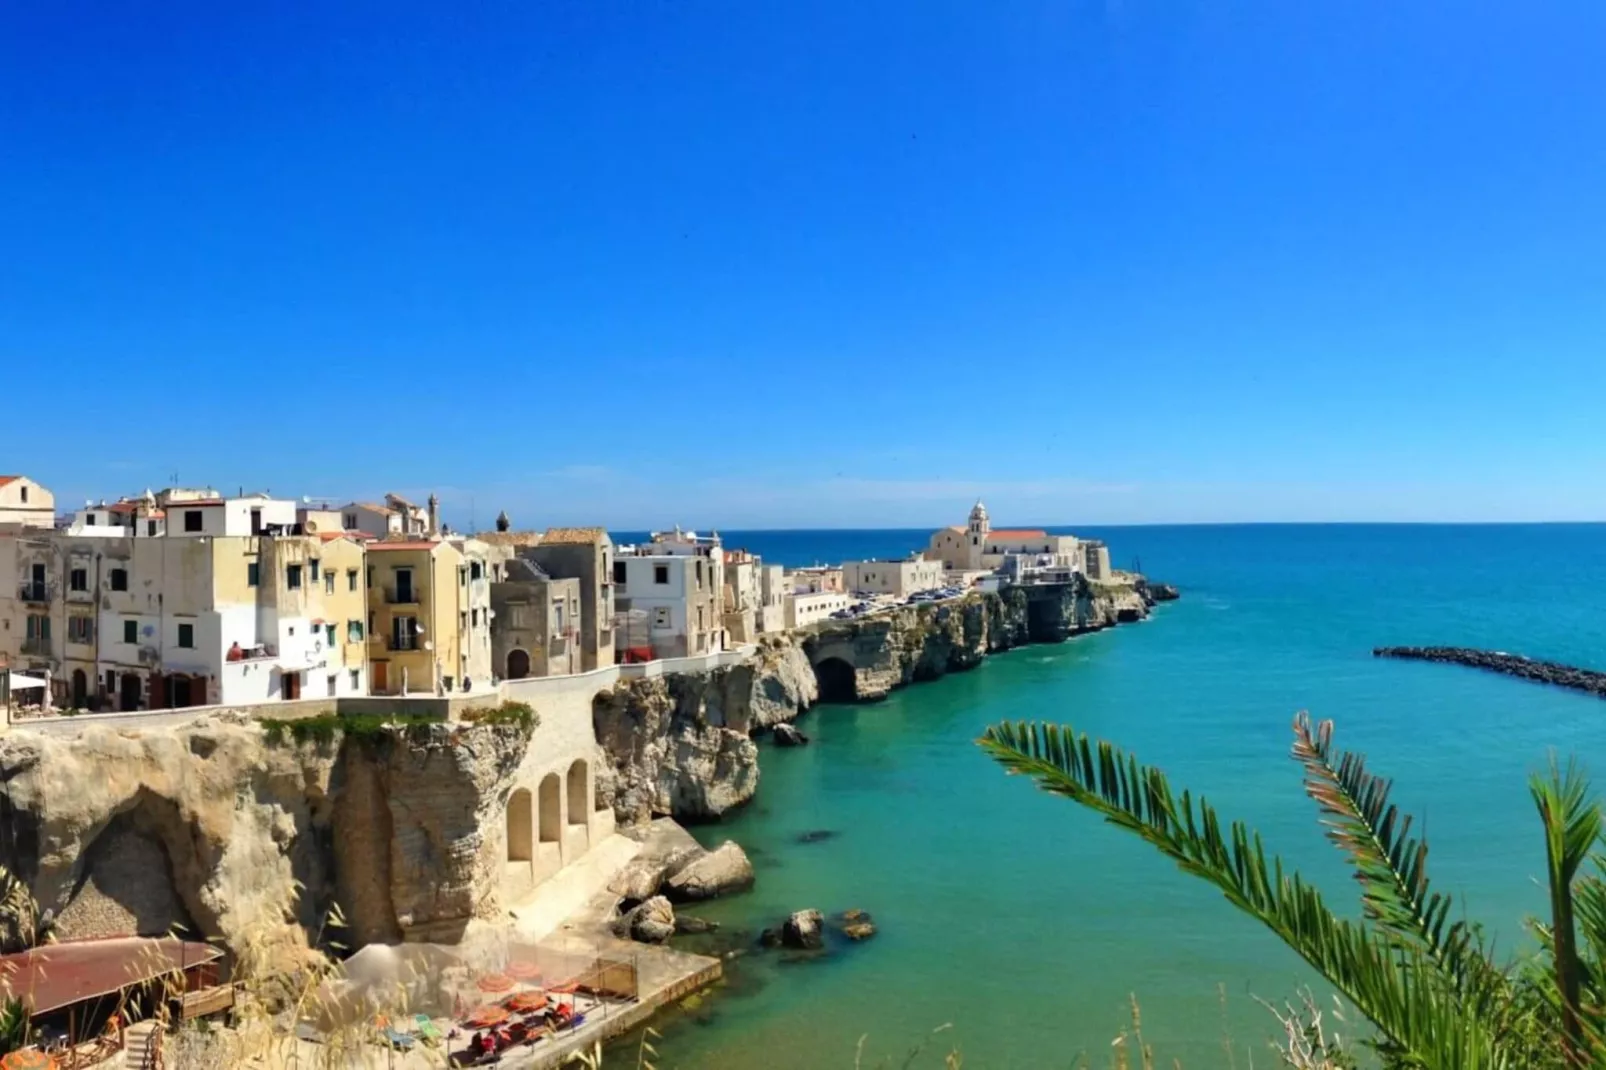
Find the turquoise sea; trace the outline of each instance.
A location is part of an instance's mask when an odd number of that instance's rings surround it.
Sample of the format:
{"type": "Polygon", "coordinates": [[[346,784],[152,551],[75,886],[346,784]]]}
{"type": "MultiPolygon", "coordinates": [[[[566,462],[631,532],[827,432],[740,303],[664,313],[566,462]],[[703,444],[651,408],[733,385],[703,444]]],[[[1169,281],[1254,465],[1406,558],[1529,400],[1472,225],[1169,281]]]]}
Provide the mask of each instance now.
{"type": "MultiPolygon", "coordinates": [[[[1108,541],[1118,566],[1139,558],[1150,576],[1180,585],[1184,597],[1145,623],[995,657],[976,670],[906,689],[875,705],[818,707],[800,722],[814,743],[793,751],[764,746],[757,800],[727,822],[694,830],[708,844],[734,837],[752,853],[759,879],[753,892],[697,911],[736,932],[755,932],[801,907],[869,909],[882,927],[876,939],[807,963],[759,953],[732,964],[729,984],[693,1011],[661,1020],[659,1068],[851,1068],[863,1037],[862,1066],[895,1065],[937,1027],[952,1023],[911,1066],[941,1065],[940,1054],[957,1045],[967,1067],[1070,1067],[1084,1051],[1100,1067],[1137,994],[1146,1036],[1165,1067],[1225,1068],[1224,1031],[1237,1042],[1236,1067],[1267,1065],[1272,1021],[1253,997],[1281,1000],[1312,977],[1300,961],[1201,884],[1093,816],[1005,775],[972,744],[985,725],[1008,717],[1060,720],[1124,745],[1262,832],[1269,846],[1323,884],[1331,899],[1353,909],[1355,890],[1335,850],[1324,842],[1289,751],[1291,717],[1300,708],[1336,720],[1339,744],[1365,751],[1428,831],[1431,875],[1510,949],[1523,944],[1522,917],[1541,908],[1541,849],[1524,779],[1553,749],[1577,754],[1605,774],[1606,706],[1596,699],[1464,669],[1372,659],[1375,644],[1467,644],[1606,668],[1606,526],[1268,526],[1081,528],[1108,541]],[[818,829],[835,835],[806,845],[797,836],[818,829]]],[[[725,532],[725,541],[791,564],[898,551],[922,543],[922,532],[725,532]]]]}

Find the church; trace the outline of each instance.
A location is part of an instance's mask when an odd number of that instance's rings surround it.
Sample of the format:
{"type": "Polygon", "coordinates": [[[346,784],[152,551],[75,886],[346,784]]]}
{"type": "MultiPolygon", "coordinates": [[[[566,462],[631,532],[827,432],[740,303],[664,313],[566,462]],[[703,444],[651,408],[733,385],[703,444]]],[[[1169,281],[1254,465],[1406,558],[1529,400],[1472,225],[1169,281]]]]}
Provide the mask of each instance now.
{"type": "Polygon", "coordinates": [[[954,571],[992,571],[1002,566],[1008,555],[1050,555],[1057,559],[1055,563],[1071,567],[1081,567],[1080,539],[1070,535],[1052,535],[1041,529],[992,529],[986,507],[979,499],[970,512],[967,525],[945,527],[932,535],[925,557],[943,561],[946,569],[954,571]]]}

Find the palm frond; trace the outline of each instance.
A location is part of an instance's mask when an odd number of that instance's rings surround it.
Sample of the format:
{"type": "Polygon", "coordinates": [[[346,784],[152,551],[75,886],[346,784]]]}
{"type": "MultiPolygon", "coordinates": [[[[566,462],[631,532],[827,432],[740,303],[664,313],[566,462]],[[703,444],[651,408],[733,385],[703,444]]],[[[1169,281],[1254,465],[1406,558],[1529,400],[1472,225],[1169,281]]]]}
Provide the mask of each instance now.
{"type": "Polygon", "coordinates": [[[1351,857],[1361,886],[1364,914],[1401,939],[1419,947],[1455,980],[1467,997],[1489,1000],[1505,988],[1503,975],[1492,967],[1475,931],[1464,921],[1451,922],[1452,897],[1431,890],[1427,873],[1428,844],[1411,836],[1412,819],[1388,801],[1392,783],[1367,771],[1364,756],[1333,748],[1331,720],[1314,725],[1304,711],[1293,719],[1293,756],[1305,770],[1305,791],[1320,807],[1328,837],[1351,857]]]}
{"type": "Polygon", "coordinates": [[[1454,1067],[1464,1070],[1513,1066],[1497,1043],[1496,1033],[1471,1006],[1457,996],[1456,987],[1424,950],[1373,931],[1369,926],[1338,918],[1326,905],[1318,891],[1295,874],[1286,873],[1280,859],[1267,856],[1261,838],[1237,821],[1226,830],[1211,805],[1185,791],[1176,797],[1165,776],[1104,741],[1096,744],[1072,728],[1023,723],[995,725],[977,742],[1009,772],[1032,778],[1041,789],[1071,799],[1150,843],[1188,872],[1216,886],[1229,902],[1270,929],[1340,991],[1376,1025],[1389,1052],[1429,1067],[1454,1067]]]}
{"type": "Polygon", "coordinates": [[[1600,810],[1591,796],[1587,777],[1576,763],[1570,760],[1563,772],[1552,759],[1548,773],[1530,777],[1530,791],[1544,827],[1551,916],[1549,928],[1557,997],[1569,1064],[1587,1066],[1594,1038],[1589,1034],[1581,1000],[1584,972],[1577,950],[1573,881],[1602,834],[1600,810]]]}

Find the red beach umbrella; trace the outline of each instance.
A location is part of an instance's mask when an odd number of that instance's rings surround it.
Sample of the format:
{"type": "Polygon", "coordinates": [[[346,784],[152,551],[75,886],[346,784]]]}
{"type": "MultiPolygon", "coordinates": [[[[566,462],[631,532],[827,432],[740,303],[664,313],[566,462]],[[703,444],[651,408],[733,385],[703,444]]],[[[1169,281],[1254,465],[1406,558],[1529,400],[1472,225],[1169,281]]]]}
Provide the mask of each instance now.
{"type": "Polygon", "coordinates": [[[466,1020],[465,1024],[473,1028],[479,1029],[492,1027],[505,1023],[509,1017],[509,1012],[504,1008],[492,1005],[488,1005],[479,1008],[466,1020]]]}
{"type": "Polygon", "coordinates": [[[57,1064],[54,1058],[35,1048],[10,1052],[0,1059],[0,1070],[56,1070],[57,1064]]]}

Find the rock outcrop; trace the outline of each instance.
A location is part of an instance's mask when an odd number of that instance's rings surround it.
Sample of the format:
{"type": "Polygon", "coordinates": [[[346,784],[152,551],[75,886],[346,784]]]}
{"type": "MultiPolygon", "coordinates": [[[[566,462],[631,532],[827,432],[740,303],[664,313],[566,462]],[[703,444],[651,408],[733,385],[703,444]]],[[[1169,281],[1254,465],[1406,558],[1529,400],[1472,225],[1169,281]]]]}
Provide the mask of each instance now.
{"type": "Polygon", "coordinates": [[[637,823],[663,814],[692,821],[714,819],[749,800],[756,790],[759,776],[757,750],[749,738],[753,732],[792,720],[814,703],[819,693],[815,675],[806,654],[794,643],[769,639],[746,663],[700,672],[626,680],[597,695],[592,704],[596,737],[611,762],[613,806],[620,824],[637,823]]]}
{"type": "Polygon", "coordinates": [[[454,940],[471,921],[498,915],[502,846],[482,830],[501,828],[501,804],[530,739],[528,729],[513,725],[420,725],[316,742],[270,741],[261,725],[242,715],[222,714],[171,727],[131,728],[89,727],[74,737],[16,731],[0,737],[0,861],[27,884],[42,909],[54,910],[62,938],[162,931],[175,925],[239,951],[249,942],[303,946],[338,903],[349,931],[339,934],[345,943],[403,939],[454,940]]]}
{"type": "Polygon", "coordinates": [[[782,946],[802,950],[818,950],[824,946],[823,914],[817,909],[808,909],[795,912],[789,916],[781,928],[780,939],[782,946]]]}
{"type": "Polygon", "coordinates": [[[843,935],[854,942],[861,942],[875,935],[878,930],[870,914],[862,909],[853,908],[843,912],[838,920],[838,927],[843,935]]]}
{"type": "Polygon", "coordinates": [[[1518,655],[1457,647],[1396,647],[1375,648],[1372,653],[1377,657],[1426,661],[1466,666],[1606,697],[1606,673],[1518,655]]]}
{"type": "Polygon", "coordinates": [[[773,740],[777,746],[786,747],[794,747],[806,745],[809,741],[808,737],[793,725],[788,723],[782,723],[774,726],[773,731],[773,740]]]}
{"type": "Polygon", "coordinates": [[[613,931],[616,936],[650,944],[663,944],[677,932],[677,919],[670,901],[662,896],[654,896],[639,904],[614,922],[613,931]]]}
{"type": "Polygon", "coordinates": [[[733,841],[727,841],[715,850],[694,858],[673,872],[664,882],[664,890],[673,900],[682,902],[708,899],[748,888],[754,883],[754,869],[742,848],[733,841]]]}

